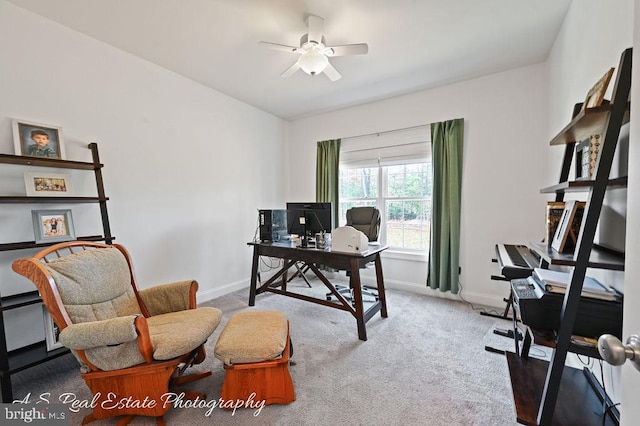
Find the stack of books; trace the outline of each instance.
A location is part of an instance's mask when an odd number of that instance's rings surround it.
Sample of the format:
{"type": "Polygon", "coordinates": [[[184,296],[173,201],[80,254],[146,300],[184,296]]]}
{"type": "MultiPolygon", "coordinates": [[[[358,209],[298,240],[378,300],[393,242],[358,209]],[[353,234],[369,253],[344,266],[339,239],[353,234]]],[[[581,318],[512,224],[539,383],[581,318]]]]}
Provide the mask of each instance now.
{"type": "MultiPolygon", "coordinates": [[[[564,294],[568,285],[571,273],[539,268],[534,268],[533,276],[546,291],[553,293],[564,294]]],[[[620,299],[621,294],[614,289],[601,283],[593,277],[586,276],[584,280],[581,295],[583,297],[609,301],[616,301],[620,299]]]]}

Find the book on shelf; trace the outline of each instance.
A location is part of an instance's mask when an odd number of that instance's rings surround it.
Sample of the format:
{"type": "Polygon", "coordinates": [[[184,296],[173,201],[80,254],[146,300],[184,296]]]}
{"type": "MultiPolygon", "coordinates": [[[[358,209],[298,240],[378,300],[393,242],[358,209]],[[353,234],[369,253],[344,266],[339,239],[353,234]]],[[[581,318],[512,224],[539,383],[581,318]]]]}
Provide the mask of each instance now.
{"type": "MultiPolygon", "coordinates": [[[[569,283],[570,273],[540,268],[535,268],[533,274],[534,278],[539,282],[546,291],[559,294],[564,294],[569,283]]],[[[616,301],[620,299],[620,294],[614,289],[603,284],[595,278],[589,276],[585,276],[581,296],[596,299],[610,301],[616,301]]]]}

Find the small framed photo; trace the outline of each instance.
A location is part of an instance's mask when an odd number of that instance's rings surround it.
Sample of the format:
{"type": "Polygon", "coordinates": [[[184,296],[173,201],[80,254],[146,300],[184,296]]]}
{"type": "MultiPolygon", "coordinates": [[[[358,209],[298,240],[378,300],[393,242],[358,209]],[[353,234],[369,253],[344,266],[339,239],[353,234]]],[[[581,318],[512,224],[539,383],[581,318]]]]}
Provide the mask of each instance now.
{"type": "Polygon", "coordinates": [[[576,173],[576,180],[587,180],[591,179],[590,166],[590,144],[588,140],[586,140],[581,142],[576,145],[576,165],[575,169],[576,173]]]}
{"type": "Polygon", "coordinates": [[[36,243],[57,242],[75,240],[75,232],[74,230],[71,209],[65,210],[36,210],[32,211],[32,216],[35,238],[36,243]]]}
{"type": "Polygon", "coordinates": [[[14,119],[12,120],[15,151],[16,155],[40,157],[58,159],[66,159],[61,127],[43,124],[14,119]]]}
{"type": "Polygon", "coordinates": [[[24,173],[24,177],[27,196],[70,196],[72,192],[72,186],[70,176],[65,174],[37,173],[24,173]]]}
{"type": "Polygon", "coordinates": [[[60,343],[59,338],[60,331],[59,329],[53,320],[46,307],[43,304],[43,312],[45,331],[45,338],[47,351],[51,351],[63,347],[62,343],[60,343]]]}
{"type": "Polygon", "coordinates": [[[564,210],[565,204],[564,202],[547,202],[546,211],[545,241],[548,247],[551,247],[553,239],[555,235],[557,228],[562,216],[564,210]]]}
{"type": "Polygon", "coordinates": [[[552,248],[561,253],[565,250],[565,246],[572,228],[573,221],[578,205],[577,201],[572,200],[565,202],[565,206],[552,241],[552,248]]]}
{"type": "Polygon", "coordinates": [[[583,109],[586,109],[600,106],[602,104],[604,97],[606,91],[612,76],[614,72],[614,68],[610,68],[595,84],[589,91],[583,104],[583,109]]]}

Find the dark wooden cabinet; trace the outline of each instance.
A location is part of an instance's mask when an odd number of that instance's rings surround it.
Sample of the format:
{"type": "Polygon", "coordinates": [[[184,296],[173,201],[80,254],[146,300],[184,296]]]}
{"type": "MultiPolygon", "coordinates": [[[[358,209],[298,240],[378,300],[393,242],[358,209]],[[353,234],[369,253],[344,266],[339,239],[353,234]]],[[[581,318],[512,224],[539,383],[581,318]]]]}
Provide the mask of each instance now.
{"type": "MultiPolygon", "coordinates": [[[[82,162],[12,155],[0,154],[0,164],[9,164],[33,167],[42,167],[62,169],[71,169],[92,171],[96,181],[97,197],[58,197],[0,196],[0,204],[64,204],[95,203],[99,204],[103,235],[80,236],[76,238],[81,240],[113,242],[114,238],[111,234],[107,209],[107,203],[108,199],[105,195],[102,177],[103,164],[100,163],[97,143],[90,143],[88,147],[92,154],[92,162],[82,162]]],[[[3,402],[11,402],[13,398],[11,375],[65,354],[70,351],[65,348],[60,348],[47,352],[46,342],[42,341],[10,351],[7,350],[4,315],[8,311],[42,303],[38,291],[34,290],[8,296],[0,297],[0,382],[3,402]]],[[[53,243],[38,243],[34,241],[0,242],[0,251],[21,250],[48,246],[53,243]]]]}
{"type": "Polygon", "coordinates": [[[594,242],[605,195],[611,188],[626,187],[627,177],[609,178],[622,126],[628,122],[630,110],[629,99],[631,80],[632,49],[626,49],[621,56],[611,100],[596,108],[583,109],[581,103],[575,106],[572,121],[551,141],[550,145],[564,145],[565,149],[559,183],[541,190],[545,194],[555,194],[555,201],[563,201],[566,192],[582,192],[588,195],[576,246],[573,254],[559,253],[545,244],[530,244],[530,248],[536,251],[547,264],[571,267],[571,273],[561,312],[561,325],[554,335],[552,356],[549,362],[519,356],[513,353],[507,353],[507,357],[518,422],[528,425],[592,425],[615,424],[614,420],[605,412],[611,409],[601,402],[607,399],[606,395],[599,395],[589,375],[565,365],[568,351],[597,357],[597,351],[578,348],[570,341],[580,303],[583,282],[588,268],[595,268],[624,271],[624,254],[598,245],[594,242]],[[569,175],[576,143],[593,135],[602,135],[602,142],[594,176],[591,180],[570,180],[569,175]]]}

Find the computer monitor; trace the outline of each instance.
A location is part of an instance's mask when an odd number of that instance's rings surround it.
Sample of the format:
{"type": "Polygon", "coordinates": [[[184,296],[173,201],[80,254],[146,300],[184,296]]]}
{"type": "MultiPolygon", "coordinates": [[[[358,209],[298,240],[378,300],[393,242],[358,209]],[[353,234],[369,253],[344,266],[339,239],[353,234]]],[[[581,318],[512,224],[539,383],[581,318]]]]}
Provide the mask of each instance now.
{"type": "Polygon", "coordinates": [[[287,214],[287,230],[289,234],[296,234],[305,237],[302,242],[303,246],[306,245],[306,237],[318,233],[325,232],[329,233],[333,230],[332,211],[332,204],[329,202],[286,202],[287,214]]]}

